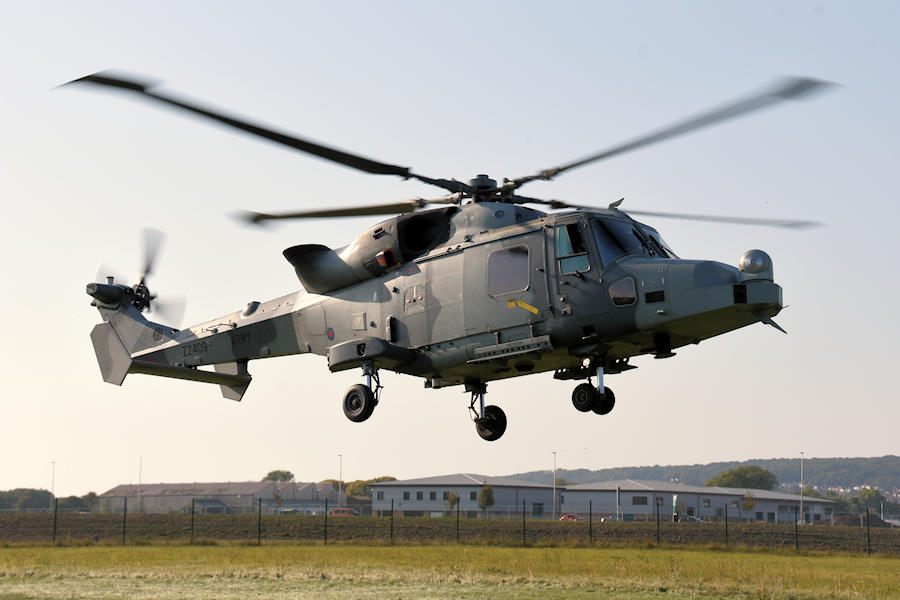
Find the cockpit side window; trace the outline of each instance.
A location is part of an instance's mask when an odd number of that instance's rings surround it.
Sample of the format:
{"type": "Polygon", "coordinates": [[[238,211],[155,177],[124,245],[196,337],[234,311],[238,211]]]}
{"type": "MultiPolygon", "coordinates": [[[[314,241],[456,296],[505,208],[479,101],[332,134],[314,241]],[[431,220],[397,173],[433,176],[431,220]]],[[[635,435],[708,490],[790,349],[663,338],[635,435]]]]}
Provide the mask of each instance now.
{"type": "Polygon", "coordinates": [[[587,251],[581,231],[577,223],[566,224],[556,227],[556,255],[559,262],[559,274],[568,274],[586,272],[591,268],[587,255],[587,251]]]}
{"type": "Polygon", "coordinates": [[[630,253],[641,253],[643,249],[639,241],[628,232],[628,228],[617,228],[617,222],[610,220],[600,220],[596,219],[591,221],[594,237],[603,266],[605,267],[622,255],[630,253]]]}

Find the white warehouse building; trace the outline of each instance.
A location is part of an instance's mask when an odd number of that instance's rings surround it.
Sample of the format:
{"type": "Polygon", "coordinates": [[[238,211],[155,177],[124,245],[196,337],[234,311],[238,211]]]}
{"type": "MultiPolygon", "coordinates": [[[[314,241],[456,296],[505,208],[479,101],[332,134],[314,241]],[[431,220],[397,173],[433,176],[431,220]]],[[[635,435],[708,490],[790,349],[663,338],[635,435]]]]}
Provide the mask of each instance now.
{"type": "Polygon", "coordinates": [[[753,489],[691,486],[677,483],[645,480],[618,480],[556,487],[508,478],[461,473],[457,474],[377,483],[372,485],[372,515],[389,515],[392,508],[397,516],[424,516],[441,517],[453,514],[447,501],[452,493],[458,495],[460,513],[465,516],[509,517],[523,513],[530,518],[552,518],[571,513],[586,518],[590,512],[595,518],[611,518],[619,520],[654,520],[658,507],[660,518],[670,519],[674,516],[683,520],[743,520],[777,522],[792,522],[801,512],[806,523],[831,519],[833,511],[832,501],[815,498],[802,498],[796,495],[773,491],[753,489]],[[485,485],[493,489],[494,504],[483,512],[478,505],[479,493],[485,485]]]}
{"type": "MultiPolygon", "coordinates": [[[[478,504],[478,496],[483,487],[490,486],[494,496],[494,504],[487,509],[487,517],[506,517],[515,514],[521,516],[524,505],[527,516],[538,518],[553,515],[553,486],[521,481],[508,478],[463,473],[448,475],[377,483],[372,485],[372,515],[389,515],[393,506],[395,514],[406,516],[446,516],[456,512],[455,508],[451,511],[447,501],[452,493],[459,497],[459,510],[463,516],[474,517],[483,513],[478,504]]],[[[560,486],[557,490],[557,500],[563,490],[560,486]]]]}
{"type": "MultiPolygon", "coordinates": [[[[594,515],[608,516],[622,520],[642,520],[655,518],[657,504],[661,517],[671,518],[676,515],[683,519],[718,520],[724,519],[778,522],[793,522],[801,510],[801,496],[781,492],[757,489],[692,486],[669,482],[638,480],[616,480],[612,481],[567,486],[561,497],[560,512],[587,515],[590,510],[594,515]]],[[[802,502],[803,521],[809,522],[832,519],[833,503],[827,500],[805,497],[802,502]]]]}

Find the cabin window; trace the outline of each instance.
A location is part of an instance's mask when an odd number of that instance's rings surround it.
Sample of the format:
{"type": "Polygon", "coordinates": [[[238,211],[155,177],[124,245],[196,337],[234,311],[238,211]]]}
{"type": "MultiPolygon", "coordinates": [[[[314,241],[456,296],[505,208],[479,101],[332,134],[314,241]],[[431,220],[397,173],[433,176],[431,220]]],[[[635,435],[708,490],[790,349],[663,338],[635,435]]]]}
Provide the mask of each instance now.
{"type": "Polygon", "coordinates": [[[615,306],[627,306],[635,304],[636,300],[636,289],[634,279],[626,277],[611,284],[608,289],[611,298],[615,306]]]}
{"type": "Polygon", "coordinates": [[[529,282],[529,250],[524,246],[516,246],[511,248],[496,251],[491,254],[488,260],[488,290],[490,295],[496,296],[527,289],[529,282]]]}
{"type": "Polygon", "coordinates": [[[578,223],[573,223],[567,225],[557,226],[556,231],[556,255],[559,262],[559,274],[568,274],[584,272],[590,269],[585,243],[578,223]]]}

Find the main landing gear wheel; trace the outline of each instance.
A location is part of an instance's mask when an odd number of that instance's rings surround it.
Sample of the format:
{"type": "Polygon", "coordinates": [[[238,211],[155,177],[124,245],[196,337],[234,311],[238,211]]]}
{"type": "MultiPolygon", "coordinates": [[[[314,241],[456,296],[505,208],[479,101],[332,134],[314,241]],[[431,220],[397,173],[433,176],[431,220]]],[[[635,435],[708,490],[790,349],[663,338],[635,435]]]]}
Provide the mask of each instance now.
{"type": "Polygon", "coordinates": [[[591,408],[596,414],[603,415],[607,414],[612,411],[615,404],[615,396],[611,389],[607,387],[604,387],[604,392],[602,395],[595,393],[596,400],[591,408]]]}
{"type": "Polygon", "coordinates": [[[484,407],[484,416],[476,419],[476,429],[479,436],[486,441],[495,441],[503,435],[507,426],[507,420],[504,411],[499,407],[495,405],[489,405],[484,407]]]}
{"type": "Polygon", "coordinates": [[[576,386],[572,393],[572,402],[575,408],[581,412],[588,412],[592,410],[598,399],[598,394],[596,388],[592,385],[588,383],[583,383],[576,386]]]}
{"type": "Polygon", "coordinates": [[[343,410],[346,417],[353,422],[362,422],[368,419],[372,414],[377,401],[374,393],[371,388],[363,384],[357,384],[350,387],[346,393],[343,400],[343,410]]]}

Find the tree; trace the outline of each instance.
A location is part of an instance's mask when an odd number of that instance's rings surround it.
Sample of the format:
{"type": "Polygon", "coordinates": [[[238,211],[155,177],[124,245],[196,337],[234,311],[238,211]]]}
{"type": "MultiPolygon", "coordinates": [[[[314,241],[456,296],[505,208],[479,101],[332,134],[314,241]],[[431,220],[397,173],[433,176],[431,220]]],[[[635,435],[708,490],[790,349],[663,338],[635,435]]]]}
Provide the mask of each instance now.
{"type": "Polygon", "coordinates": [[[748,521],[750,521],[750,513],[755,507],[755,501],[752,495],[748,492],[741,502],[743,510],[747,512],[748,521]]]}
{"type": "Polygon", "coordinates": [[[460,500],[459,496],[455,493],[451,492],[448,496],[446,503],[450,511],[451,511],[458,505],[460,500]]]}
{"type": "Polygon", "coordinates": [[[777,479],[774,474],[769,471],[758,466],[742,466],[723,471],[716,476],[708,480],[704,485],[708,487],[719,487],[748,488],[766,490],[771,490],[775,488],[777,484],[777,479]]]}
{"type": "Polygon", "coordinates": [[[486,485],[479,491],[478,502],[478,507],[486,513],[488,508],[495,504],[493,489],[490,486],[486,485]]]}
{"type": "Polygon", "coordinates": [[[349,496],[363,496],[372,497],[372,484],[390,481],[396,481],[396,478],[391,476],[382,476],[364,480],[357,480],[345,483],[345,493],[349,496]]]}
{"type": "Polygon", "coordinates": [[[565,478],[561,477],[557,477],[555,481],[555,485],[558,487],[565,487],[571,484],[568,482],[565,478]]]}
{"type": "Polygon", "coordinates": [[[261,481],[285,482],[294,481],[294,474],[288,470],[273,470],[268,473],[261,481]]]}

